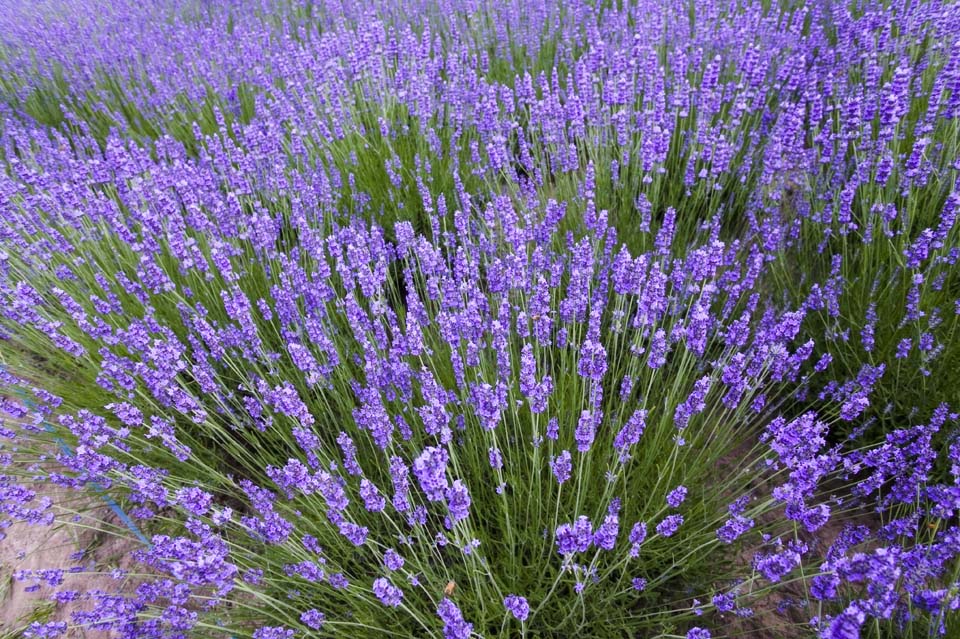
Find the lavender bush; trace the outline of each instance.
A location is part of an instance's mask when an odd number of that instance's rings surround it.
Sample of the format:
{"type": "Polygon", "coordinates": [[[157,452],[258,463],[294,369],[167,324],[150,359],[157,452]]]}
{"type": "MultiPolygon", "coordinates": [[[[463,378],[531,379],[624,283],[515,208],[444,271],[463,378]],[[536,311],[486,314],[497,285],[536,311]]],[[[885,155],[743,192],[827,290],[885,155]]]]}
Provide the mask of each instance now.
{"type": "Polygon", "coordinates": [[[127,558],[137,569],[84,563],[16,574],[28,587],[51,586],[54,601],[80,604],[68,619],[35,619],[12,632],[40,638],[101,629],[120,637],[626,637],[815,636],[946,636],[960,624],[960,443],[956,435],[960,357],[960,226],[957,221],[960,12],[949,2],[470,2],[230,2],[15,2],[0,18],[0,217],[0,407],[9,417],[0,431],[0,524],[52,525],[57,509],[30,487],[37,482],[110,495],[132,518],[130,530],[77,513],[68,523],[144,540],[127,558]],[[115,577],[115,589],[83,590],[70,581],[94,569],[115,577]]]}

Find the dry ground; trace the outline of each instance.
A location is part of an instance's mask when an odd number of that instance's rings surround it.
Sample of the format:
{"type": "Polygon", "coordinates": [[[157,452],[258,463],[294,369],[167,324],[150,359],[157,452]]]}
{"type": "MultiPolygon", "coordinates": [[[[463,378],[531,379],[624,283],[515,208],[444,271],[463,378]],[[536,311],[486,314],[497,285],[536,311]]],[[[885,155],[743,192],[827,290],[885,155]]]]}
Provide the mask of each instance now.
{"type": "MultiPolygon", "coordinates": [[[[34,484],[29,487],[37,492],[37,499],[46,495],[53,500],[56,522],[51,526],[16,523],[7,530],[7,537],[0,542],[0,639],[19,637],[24,627],[33,621],[70,621],[70,612],[88,609],[93,603],[83,600],[59,605],[48,598],[54,589],[46,585],[35,591],[27,591],[33,581],[20,581],[14,578],[17,571],[77,567],[81,572],[66,574],[61,588],[84,592],[93,589],[115,591],[124,589],[126,579],[117,580],[109,576],[111,568],[130,568],[131,562],[126,556],[135,543],[109,533],[119,525],[113,513],[100,498],[93,494],[89,495],[47,484],[34,484]],[[78,522],[72,521],[77,511],[84,513],[78,522]],[[84,559],[78,559],[74,554],[84,550],[84,559]]],[[[82,628],[71,628],[65,637],[91,639],[106,639],[108,633],[82,628]]]]}

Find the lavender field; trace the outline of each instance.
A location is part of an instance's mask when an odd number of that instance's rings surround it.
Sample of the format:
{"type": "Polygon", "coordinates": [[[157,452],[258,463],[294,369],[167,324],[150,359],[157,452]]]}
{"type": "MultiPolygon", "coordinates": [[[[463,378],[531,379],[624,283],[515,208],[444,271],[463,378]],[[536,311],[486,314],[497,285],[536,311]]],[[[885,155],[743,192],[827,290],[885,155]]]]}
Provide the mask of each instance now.
{"type": "Polygon", "coordinates": [[[942,0],[5,0],[0,1],[0,612],[0,638],[249,639],[336,638],[915,639],[960,635],[960,3],[942,0]]]}

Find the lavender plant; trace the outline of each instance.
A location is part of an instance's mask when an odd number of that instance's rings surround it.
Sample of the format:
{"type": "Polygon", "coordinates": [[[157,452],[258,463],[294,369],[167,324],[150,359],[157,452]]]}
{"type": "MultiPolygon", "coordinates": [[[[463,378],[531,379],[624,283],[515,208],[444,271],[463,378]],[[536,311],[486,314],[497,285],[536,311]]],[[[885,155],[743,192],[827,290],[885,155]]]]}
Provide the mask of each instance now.
{"type": "Polygon", "coordinates": [[[792,598],[798,632],[827,637],[947,634],[958,604],[957,456],[954,369],[960,362],[957,203],[958,12],[948,3],[629,3],[265,2],[215,6],[191,2],[115,2],[108,7],[56,3],[16,6],[3,17],[0,153],[0,323],[4,425],[0,506],[6,520],[50,524],[53,511],[23,480],[110,493],[147,535],[112,592],[71,587],[75,566],[20,572],[19,581],[55,588],[54,601],[84,603],[70,619],[30,623],[28,638],[102,629],[123,637],[213,637],[742,636],[751,616],[764,627],[770,600],[792,598]]]}

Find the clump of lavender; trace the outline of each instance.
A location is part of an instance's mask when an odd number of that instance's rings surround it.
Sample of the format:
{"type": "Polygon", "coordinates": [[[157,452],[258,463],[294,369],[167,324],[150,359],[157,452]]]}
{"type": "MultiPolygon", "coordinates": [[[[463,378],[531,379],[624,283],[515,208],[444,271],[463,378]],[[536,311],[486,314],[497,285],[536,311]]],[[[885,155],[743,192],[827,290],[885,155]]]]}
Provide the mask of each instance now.
{"type": "Polygon", "coordinates": [[[957,358],[957,112],[957,24],[936,2],[825,11],[816,6],[681,7],[655,2],[603,8],[545,1],[529,12],[504,3],[481,3],[476,16],[441,0],[401,0],[356,8],[321,1],[309,11],[280,4],[195,11],[192,5],[118,3],[73,31],[43,11],[5,31],[0,193],[1,409],[17,421],[0,429],[0,511],[6,519],[49,525],[53,515],[18,476],[117,495],[149,537],[131,556],[143,569],[133,590],[75,592],[63,567],[18,573],[18,580],[83,604],[69,621],[30,625],[26,636],[53,637],[82,626],[139,638],[213,630],[263,639],[364,633],[438,637],[580,635],[599,627],[636,636],[678,631],[699,639],[791,580],[805,580],[810,625],[825,637],[856,637],[869,619],[940,626],[957,606],[955,492],[960,465],[948,368],[957,358]],[[850,525],[825,551],[815,542],[828,522],[874,510],[873,525],[850,525]],[[897,390],[917,380],[932,401],[903,412],[897,390]],[[157,37],[148,47],[107,26],[132,20],[157,37]],[[35,24],[57,25],[63,42],[37,42],[35,24]],[[870,419],[902,412],[910,418],[886,430],[870,419]],[[101,44],[94,60],[77,59],[90,38],[101,44]],[[726,558],[746,555],[752,559],[717,575],[726,558]],[[196,61],[168,74],[171,59],[196,61]]]}

